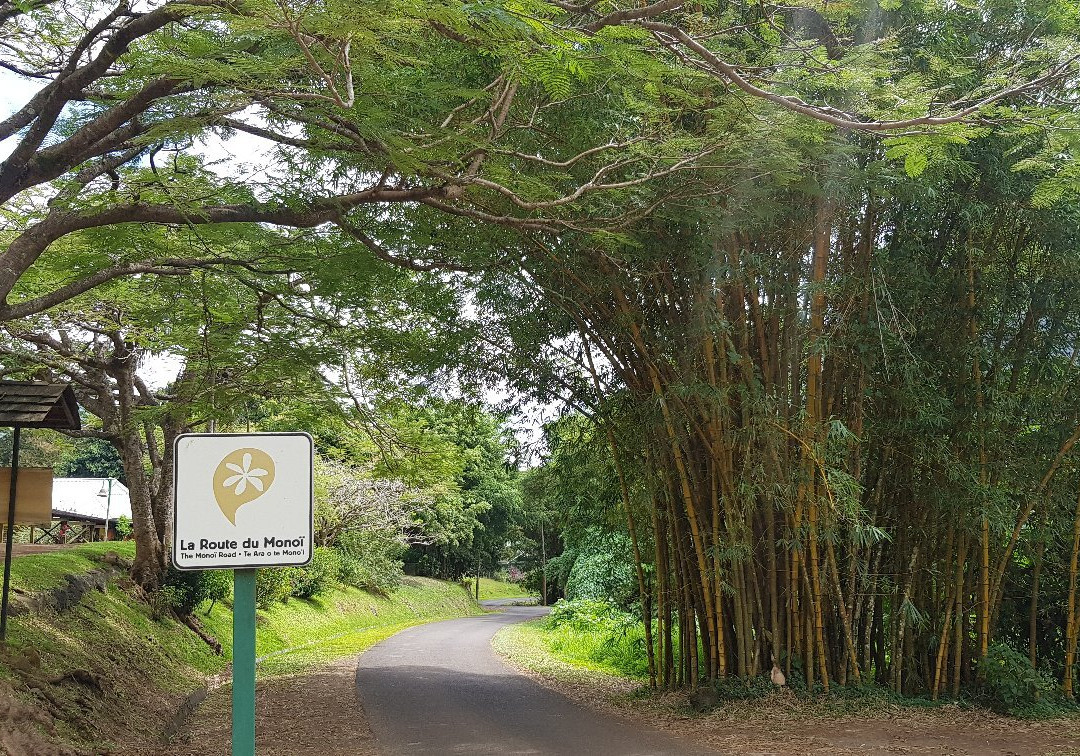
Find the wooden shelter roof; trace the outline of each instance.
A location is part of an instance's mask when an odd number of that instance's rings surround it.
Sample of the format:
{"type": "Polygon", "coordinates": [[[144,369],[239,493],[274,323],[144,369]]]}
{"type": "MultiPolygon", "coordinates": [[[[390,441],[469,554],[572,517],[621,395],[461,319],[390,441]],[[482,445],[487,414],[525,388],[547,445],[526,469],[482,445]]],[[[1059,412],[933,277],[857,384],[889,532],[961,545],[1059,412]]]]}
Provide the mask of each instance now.
{"type": "Polygon", "coordinates": [[[77,430],[81,428],[81,420],[76,399],[69,385],[39,382],[17,381],[0,381],[0,426],[14,426],[48,428],[63,430],[77,430]]]}

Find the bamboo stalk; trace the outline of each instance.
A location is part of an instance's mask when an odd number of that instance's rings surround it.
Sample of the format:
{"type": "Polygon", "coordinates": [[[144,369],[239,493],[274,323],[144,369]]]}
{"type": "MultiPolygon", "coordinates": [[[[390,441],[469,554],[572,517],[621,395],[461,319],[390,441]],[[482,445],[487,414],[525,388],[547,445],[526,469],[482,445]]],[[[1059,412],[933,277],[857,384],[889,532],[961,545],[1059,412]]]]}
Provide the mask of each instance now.
{"type": "Polygon", "coordinates": [[[1076,609],[1076,599],[1078,568],[1078,561],[1080,561],[1080,494],[1078,494],[1077,503],[1074,518],[1073,537],[1069,573],[1069,588],[1067,604],[1066,625],[1066,650],[1064,664],[1064,678],[1063,685],[1065,696],[1071,700],[1074,696],[1074,671],[1077,642],[1077,627],[1078,621],[1076,609]]]}

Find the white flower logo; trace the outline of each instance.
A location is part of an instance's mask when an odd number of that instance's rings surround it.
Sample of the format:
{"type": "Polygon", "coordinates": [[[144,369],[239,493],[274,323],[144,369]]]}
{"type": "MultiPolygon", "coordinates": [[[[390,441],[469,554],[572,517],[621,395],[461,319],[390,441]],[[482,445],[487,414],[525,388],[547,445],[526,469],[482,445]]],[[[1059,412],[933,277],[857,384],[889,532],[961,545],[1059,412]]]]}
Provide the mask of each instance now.
{"type": "Polygon", "coordinates": [[[235,486],[235,495],[240,496],[246,491],[248,484],[261,493],[264,489],[264,484],[261,478],[269,474],[268,470],[260,467],[251,468],[252,458],[251,453],[244,453],[241,466],[231,463],[226,463],[225,467],[236,474],[226,478],[222,483],[225,488],[235,486]]]}

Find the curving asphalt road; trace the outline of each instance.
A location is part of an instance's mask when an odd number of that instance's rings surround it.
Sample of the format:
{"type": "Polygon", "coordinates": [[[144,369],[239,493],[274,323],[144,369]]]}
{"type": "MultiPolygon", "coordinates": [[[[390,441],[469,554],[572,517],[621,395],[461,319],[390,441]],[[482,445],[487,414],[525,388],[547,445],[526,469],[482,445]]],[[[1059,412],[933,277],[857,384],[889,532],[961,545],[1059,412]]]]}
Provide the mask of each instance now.
{"type": "Polygon", "coordinates": [[[714,752],[585,708],[527,678],[501,662],[490,646],[492,636],[503,626],[541,616],[547,610],[539,607],[507,606],[505,612],[411,627],[368,650],[360,657],[356,677],[359,695],[382,754],[535,754],[575,756],[665,756],[710,754],[714,752]]]}

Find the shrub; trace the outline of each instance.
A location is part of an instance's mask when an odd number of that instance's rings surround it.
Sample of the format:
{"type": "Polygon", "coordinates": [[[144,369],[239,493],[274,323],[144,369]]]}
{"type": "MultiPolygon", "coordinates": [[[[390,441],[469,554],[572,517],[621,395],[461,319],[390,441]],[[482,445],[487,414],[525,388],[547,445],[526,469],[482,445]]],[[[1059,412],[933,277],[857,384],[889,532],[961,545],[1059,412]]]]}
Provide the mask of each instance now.
{"type": "Polygon", "coordinates": [[[592,599],[579,599],[567,600],[563,599],[557,602],[550,612],[550,622],[553,627],[569,626],[576,630],[587,631],[606,629],[614,616],[622,613],[615,610],[603,601],[592,599]]]}
{"type": "Polygon", "coordinates": [[[172,613],[184,615],[181,608],[185,600],[183,590],[177,586],[169,585],[163,585],[149,597],[149,603],[152,617],[156,620],[160,620],[172,613]]]}
{"type": "Polygon", "coordinates": [[[292,591],[291,572],[294,568],[262,568],[257,571],[256,580],[256,604],[259,609],[268,609],[276,603],[287,601],[292,591]]]}
{"type": "MultiPolygon", "coordinates": [[[[543,579],[543,571],[541,567],[535,567],[523,575],[519,582],[523,589],[532,594],[541,595],[543,591],[544,580],[543,579]]],[[[564,595],[559,584],[549,570],[547,582],[547,600],[550,604],[564,595]]]]}
{"type": "Polygon", "coordinates": [[[210,604],[206,612],[208,616],[216,602],[228,600],[232,594],[232,573],[227,570],[208,570],[204,572],[205,593],[204,600],[209,600],[210,604]]]}
{"type": "Polygon", "coordinates": [[[1018,716],[1040,716],[1054,713],[1058,707],[1055,682],[1046,675],[1033,667],[1028,656],[1002,644],[996,644],[990,648],[985,658],[979,661],[978,671],[982,682],[982,694],[986,704],[997,711],[1018,716]]]}
{"type": "Polygon", "coordinates": [[[367,576],[360,559],[346,552],[339,551],[338,575],[337,578],[341,584],[356,587],[361,587],[367,576]]]}
{"type": "Polygon", "coordinates": [[[325,547],[318,547],[314,550],[311,562],[307,566],[295,568],[291,573],[291,595],[300,598],[312,598],[325,593],[333,589],[337,583],[341,570],[342,558],[337,550],[325,547]]]}
{"type": "Polygon", "coordinates": [[[133,533],[133,527],[131,519],[125,515],[122,515],[116,519],[115,530],[117,535],[120,540],[126,540],[130,539],[133,533]]]}
{"type": "Polygon", "coordinates": [[[204,600],[217,601],[227,599],[231,591],[231,574],[224,570],[179,571],[170,566],[161,587],[151,599],[156,616],[167,609],[181,616],[190,615],[204,600]]]}
{"type": "Polygon", "coordinates": [[[338,580],[342,583],[383,595],[388,595],[400,585],[403,576],[402,563],[398,558],[403,550],[396,544],[389,544],[377,534],[360,531],[353,531],[345,534],[341,537],[337,548],[341,561],[338,580]]]}
{"type": "Polygon", "coordinates": [[[644,637],[644,628],[639,618],[601,601],[588,599],[579,599],[574,601],[560,600],[553,608],[547,622],[551,631],[548,637],[548,645],[559,655],[604,668],[608,671],[640,678],[646,676],[648,671],[647,653],[644,637]]]}

